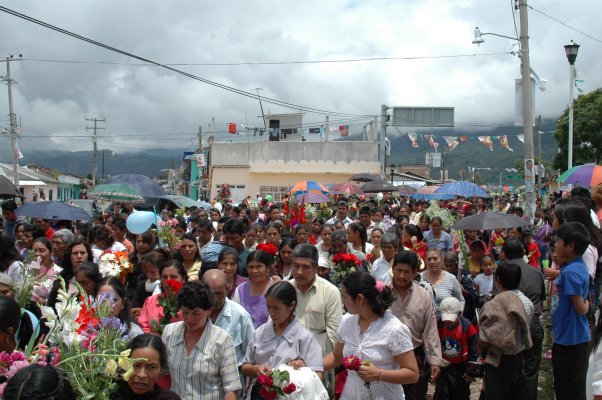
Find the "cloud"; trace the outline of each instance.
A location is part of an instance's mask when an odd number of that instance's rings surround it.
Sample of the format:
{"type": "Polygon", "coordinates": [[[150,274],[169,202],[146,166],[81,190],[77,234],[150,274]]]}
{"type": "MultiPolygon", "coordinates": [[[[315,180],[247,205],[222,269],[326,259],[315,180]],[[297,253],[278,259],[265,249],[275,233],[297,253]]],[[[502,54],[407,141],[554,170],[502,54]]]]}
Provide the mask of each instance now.
{"type": "MultiPolygon", "coordinates": [[[[502,53],[517,49],[510,40],[488,36],[479,48],[471,43],[475,25],[485,32],[515,36],[512,2],[485,0],[406,0],[322,1],[288,2],[266,1],[235,2],[183,1],[178,2],[97,0],[86,2],[71,0],[42,2],[10,0],[4,2],[7,7],[109,45],[164,63],[227,63],[351,59],[374,57],[430,57],[482,53],[502,53]]],[[[26,129],[19,146],[29,151],[46,141],[48,148],[90,149],[92,132],[86,130],[86,117],[107,118],[98,146],[123,152],[144,149],[188,146],[201,125],[204,129],[214,116],[218,130],[225,130],[227,121],[261,125],[258,99],[240,96],[157,67],[128,65],[138,61],[60,34],[0,12],[0,53],[24,54],[24,58],[114,62],[119,64],[82,64],[30,61],[13,62],[15,110],[26,129]]],[[[514,79],[520,76],[520,60],[514,55],[312,64],[216,66],[186,65],[175,67],[204,78],[253,93],[261,87],[260,95],[314,108],[354,114],[380,114],[380,104],[407,106],[455,106],[457,123],[499,123],[512,121],[514,108],[514,79]]],[[[562,46],[574,38],[582,47],[576,64],[584,91],[590,91],[602,85],[600,43],[530,10],[530,63],[541,77],[548,80],[548,90],[537,94],[535,114],[556,118],[568,103],[568,65],[562,46]]],[[[598,0],[581,0],[578,6],[558,0],[534,1],[530,5],[598,38],[602,38],[596,19],[600,9],[598,0]]],[[[0,95],[0,118],[9,114],[6,96],[0,95]]],[[[295,111],[264,103],[265,111],[274,113],[295,111]]],[[[322,122],[325,116],[306,114],[305,122],[322,122]]]]}

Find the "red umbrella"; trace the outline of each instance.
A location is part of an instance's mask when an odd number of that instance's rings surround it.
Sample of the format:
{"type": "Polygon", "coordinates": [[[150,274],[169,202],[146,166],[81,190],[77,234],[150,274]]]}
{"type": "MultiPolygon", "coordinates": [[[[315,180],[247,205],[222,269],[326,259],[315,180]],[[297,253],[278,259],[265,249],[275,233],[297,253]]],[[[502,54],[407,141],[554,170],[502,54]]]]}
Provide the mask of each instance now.
{"type": "Polygon", "coordinates": [[[348,182],[346,183],[340,184],[336,184],[331,187],[331,193],[334,194],[343,194],[347,196],[350,196],[351,194],[358,195],[363,195],[364,193],[361,189],[354,185],[348,182]]]}

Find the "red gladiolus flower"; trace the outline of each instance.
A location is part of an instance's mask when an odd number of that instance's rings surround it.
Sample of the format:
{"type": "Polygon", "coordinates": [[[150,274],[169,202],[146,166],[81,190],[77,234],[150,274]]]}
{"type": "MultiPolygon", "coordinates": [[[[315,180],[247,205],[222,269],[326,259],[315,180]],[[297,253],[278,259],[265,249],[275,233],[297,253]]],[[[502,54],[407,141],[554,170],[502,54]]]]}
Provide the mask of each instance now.
{"type": "Polygon", "coordinates": [[[278,252],[278,248],[273,243],[267,242],[269,243],[259,244],[256,247],[257,250],[261,250],[265,252],[274,256],[276,256],[278,252]]]}
{"type": "Polygon", "coordinates": [[[290,383],[290,384],[286,386],[283,388],[283,392],[286,394],[290,394],[296,391],[297,389],[295,384],[294,383],[290,383]]]}
{"type": "Polygon", "coordinates": [[[277,398],[277,394],[274,390],[266,388],[267,387],[263,386],[261,387],[260,388],[259,393],[262,398],[266,400],[274,400],[277,398]]]}
{"type": "Polygon", "coordinates": [[[258,382],[263,386],[271,387],[273,384],[273,378],[268,375],[262,374],[258,376],[258,382]]]}

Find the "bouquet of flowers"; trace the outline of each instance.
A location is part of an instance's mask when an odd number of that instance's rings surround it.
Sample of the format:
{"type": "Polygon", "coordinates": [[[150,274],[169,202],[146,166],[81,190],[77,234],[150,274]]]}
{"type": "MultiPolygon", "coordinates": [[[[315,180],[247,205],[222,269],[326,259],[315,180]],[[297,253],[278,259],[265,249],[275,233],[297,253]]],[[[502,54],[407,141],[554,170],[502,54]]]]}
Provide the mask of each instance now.
{"type": "Polygon", "coordinates": [[[426,215],[428,215],[431,219],[436,216],[441,217],[443,224],[443,229],[449,230],[454,223],[455,223],[456,219],[450,210],[439,207],[439,204],[437,200],[431,200],[430,205],[425,211],[426,215]]]}
{"type": "Polygon", "coordinates": [[[117,277],[124,283],[127,276],[133,269],[133,265],[129,262],[128,253],[121,251],[112,252],[107,250],[102,253],[99,260],[99,271],[103,277],[110,276],[117,277]]]}
{"type": "Polygon", "coordinates": [[[328,203],[321,203],[323,204],[315,205],[309,204],[305,205],[306,214],[309,219],[318,218],[325,220],[331,219],[333,213],[331,209],[328,205],[328,203]]]}
{"type": "Polygon", "coordinates": [[[259,375],[256,382],[260,385],[259,394],[263,399],[272,400],[286,398],[287,395],[294,393],[297,389],[296,385],[290,381],[290,373],[285,370],[283,371],[279,369],[272,369],[265,374],[259,375]]]}
{"type": "Polygon", "coordinates": [[[174,250],[179,249],[180,245],[180,239],[176,236],[176,232],[175,228],[180,222],[175,218],[164,220],[159,220],[159,228],[157,233],[158,237],[162,240],[163,244],[167,246],[170,250],[174,250]]]}
{"type": "Polygon", "coordinates": [[[163,309],[163,315],[158,321],[154,320],[151,321],[151,333],[162,334],[163,331],[166,325],[172,322],[177,313],[177,295],[182,287],[183,283],[175,280],[167,280],[163,288],[164,292],[159,296],[158,301],[163,309]]]}
{"type": "Polygon", "coordinates": [[[112,302],[108,295],[101,296],[93,301],[88,298],[81,287],[79,297],[69,295],[66,291],[64,282],[61,280],[62,287],[58,292],[56,311],[50,307],[41,306],[42,313],[50,330],[43,344],[39,346],[37,354],[31,362],[37,362],[39,358],[48,356],[49,362],[62,370],[71,383],[78,399],[95,399],[108,400],[116,387],[118,378],[128,380],[133,372],[134,362],[129,357],[129,350],[124,350],[130,338],[127,334],[129,330],[118,318],[112,317],[112,302]],[[52,346],[50,351],[46,344],[52,346]],[[117,373],[120,367],[121,373],[117,373]]]}
{"type": "MultiPolygon", "coordinates": [[[[362,361],[360,358],[352,354],[344,358],[343,362],[343,366],[346,370],[353,371],[358,371],[362,365],[366,366],[370,366],[371,364],[370,360],[366,360],[362,361]]],[[[370,382],[365,382],[364,385],[368,392],[370,399],[373,399],[372,393],[370,387],[370,382]]]]}
{"type": "Polygon", "coordinates": [[[333,277],[337,285],[340,285],[346,276],[350,274],[359,270],[362,264],[356,255],[347,253],[343,253],[339,254],[335,254],[332,259],[333,263],[335,264],[333,277]]]}
{"type": "Polygon", "coordinates": [[[232,203],[231,194],[231,192],[229,184],[222,184],[217,193],[217,199],[222,205],[230,203],[232,203]]]}
{"type": "Polygon", "coordinates": [[[303,225],[307,223],[306,212],[306,205],[303,203],[297,203],[294,197],[290,197],[288,202],[284,202],[283,206],[282,219],[284,226],[284,234],[291,234],[298,225],[303,225]]]}
{"type": "Polygon", "coordinates": [[[52,268],[48,270],[40,262],[40,258],[32,255],[33,251],[29,251],[23,263],[20,264],[19,279],[14,282],[15,294],[15,301],[23,308],[32,300],[36,302],[44,304],[54,282],[61,270],[60,268],[52,268]]]}
{"type": "Polygon", "coordinates": [[[25,354],[19,351],[15,351],[11,353],[3,352],[0,353],[0,397],[2,396],[6,383],[16,372],[30,364],[25,354]]]}

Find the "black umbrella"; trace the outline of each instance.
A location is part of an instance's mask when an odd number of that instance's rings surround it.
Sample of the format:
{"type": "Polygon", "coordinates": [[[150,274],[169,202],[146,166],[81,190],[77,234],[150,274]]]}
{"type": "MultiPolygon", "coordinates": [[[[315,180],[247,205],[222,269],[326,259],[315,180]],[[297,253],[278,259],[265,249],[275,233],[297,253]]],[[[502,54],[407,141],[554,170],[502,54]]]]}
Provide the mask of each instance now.
{"type": "Polygon", "coordinates": [[[529,225],[529,222],[513,214],[505,214],[493,212],[486,212],[462,218],[453,224],[452,228],[456,230],[489,230],[501,228],[505,229],[529,225]]]}
{"type": "Polygon", "coordinates": [[[360,189],[365,193],[369,193],[390,192],[394,192],[398,190],[396,186],[392,185],[391,183],[381,179],[369,182],[363,185],[360,189]]]}
{"type": "Polygon", "coordinates": [[[0,175],[0,198],[10,198],[23,196],[20,192],[9,179],[2,175],[0,175]]]}
{"type": "Polygon", "coordinates": [[[361,182],[368,182],[382,180],[382,178],[376,175],[365,173],[361,173],[355,175],[348,179],[351,181],[351,180],[361,182]]]}
{"type": "Polygon", "coordinates": [[[134,190],[143,197],[148,197],[163,196],[167,194],[164,189],[147,176],[136,174],[119,174],[121,175],[116,175],[104,181],[103,184],[117,183],[128,186],[134,190]]]}
{"type": "Polygon", "coordinates": [[[82,208],[59,201],[39,201],[35,202],[27,203],[17,208],[15,211],[18,215],[51,220],[90,220],[92,219],[91,215],[82,208]]]}

